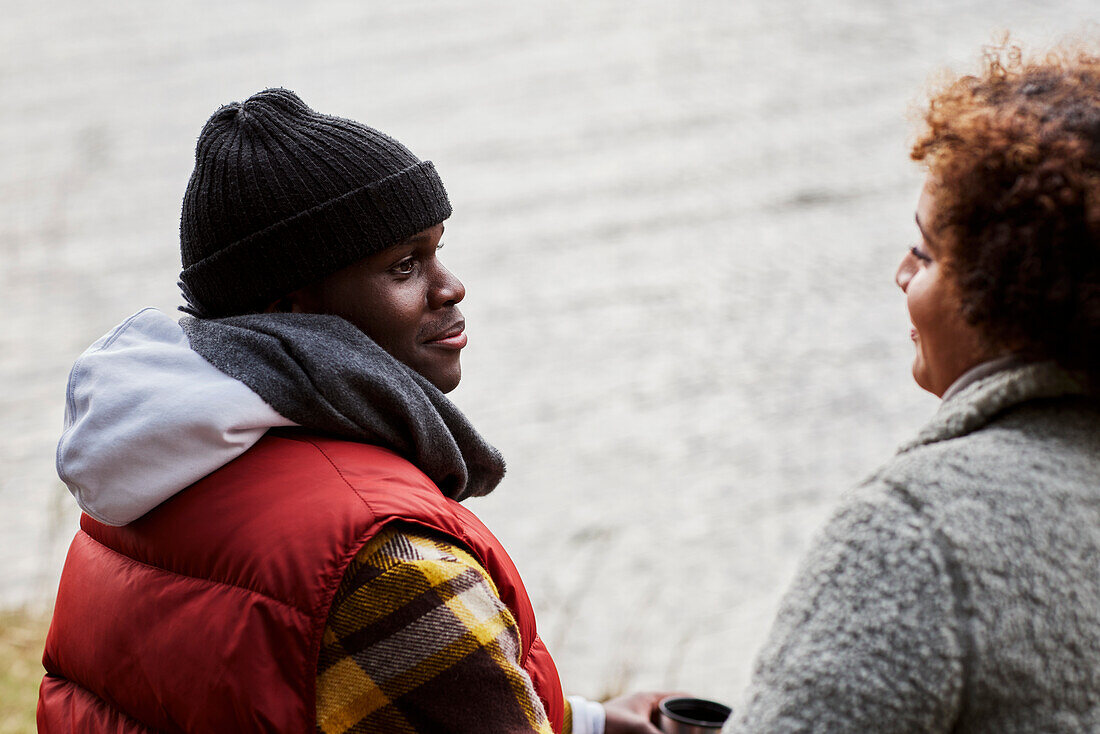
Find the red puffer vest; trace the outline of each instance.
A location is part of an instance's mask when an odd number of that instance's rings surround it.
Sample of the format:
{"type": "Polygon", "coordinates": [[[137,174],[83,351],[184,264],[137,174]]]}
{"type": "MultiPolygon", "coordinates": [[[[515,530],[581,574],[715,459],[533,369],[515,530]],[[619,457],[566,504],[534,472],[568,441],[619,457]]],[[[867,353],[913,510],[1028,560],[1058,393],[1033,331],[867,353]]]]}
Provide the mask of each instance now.
{"type": "Polygon", "coordinates": [[[84,516],[65,563],[43,661],[47,672],[41,687],[38,714],[39,732],[315,732],[316,667],[328,610],[347,566],[366,541],[392,520],[411,521],[460,540],[488,571],[518,623],[525,648],[522,660],[556,732],[561,730],[564,714],[562,689],[554,663],[537,634],[533,610],[518,573],[500,543],[472,513],[441,494],[436,486],[410,463],[387,450],[363,444],[304,435],[270,433],[249,451],[134,523],[118,529],[84,516]]]}

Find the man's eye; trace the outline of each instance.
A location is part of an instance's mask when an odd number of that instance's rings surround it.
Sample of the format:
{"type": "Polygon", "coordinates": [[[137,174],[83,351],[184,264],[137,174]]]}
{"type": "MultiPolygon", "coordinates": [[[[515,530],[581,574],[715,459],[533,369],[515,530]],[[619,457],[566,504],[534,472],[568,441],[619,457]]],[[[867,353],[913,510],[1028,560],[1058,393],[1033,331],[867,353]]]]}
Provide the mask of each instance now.
{"type": "Polygon", "coordinates": [[[411,274],[415,267],[415,262],[414,258],[411,257],[404,259],[394,265],[392,269],[395,273],[404,275],[411,274]]]}

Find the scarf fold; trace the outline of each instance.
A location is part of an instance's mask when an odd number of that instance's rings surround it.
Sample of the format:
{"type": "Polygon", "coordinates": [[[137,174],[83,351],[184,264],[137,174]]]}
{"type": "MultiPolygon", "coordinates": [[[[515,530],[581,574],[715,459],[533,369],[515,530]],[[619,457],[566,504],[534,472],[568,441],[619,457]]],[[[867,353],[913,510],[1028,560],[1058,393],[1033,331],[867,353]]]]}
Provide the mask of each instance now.
{"type": "Polygon", "coordinates": [[[502,479],[506,467],[501,453],[482,438],[461,411],[426,379],[390,355],[350,322],[333,315],[274,313],[212,319],[182,318],[180,322],[192,349],[224,373],[248,386],[278,413],[307,429],[387,448],[403,456],[425,473],[449,499],[459,500],[490,493],[502,479]]]}

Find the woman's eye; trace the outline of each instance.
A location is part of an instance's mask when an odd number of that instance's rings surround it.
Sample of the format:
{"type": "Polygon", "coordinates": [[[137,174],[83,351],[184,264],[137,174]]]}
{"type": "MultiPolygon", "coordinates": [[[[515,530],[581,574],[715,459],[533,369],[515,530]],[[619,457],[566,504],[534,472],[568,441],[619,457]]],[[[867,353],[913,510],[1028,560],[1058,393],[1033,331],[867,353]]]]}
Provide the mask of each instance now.
{"type": "Polygon", "coordinates": [[[932,258],[927,254],[921,250],[918,246],[914,245],[909,248],[910,253],[921,262],[928,263],[932,262],[932,258]]]}

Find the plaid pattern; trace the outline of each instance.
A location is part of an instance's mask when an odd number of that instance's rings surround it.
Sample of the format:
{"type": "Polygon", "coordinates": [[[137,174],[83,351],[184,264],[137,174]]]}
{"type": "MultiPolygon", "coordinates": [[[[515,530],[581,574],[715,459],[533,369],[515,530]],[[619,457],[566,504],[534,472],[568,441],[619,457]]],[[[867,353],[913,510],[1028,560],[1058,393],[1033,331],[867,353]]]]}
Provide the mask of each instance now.
{"type": "MultiPolygon", "coordinates": [[[[518,626],[483,567],[464,549],[415,525],[391,525],[369,541],[349,566],[338,591],[324,633],[317,674],[317,730],[326,734],[349,732],[513,732],[553,734],[544,709],[520,663],[521,647],[518,626]]],[[[571,712],[567,711],[566,730],[571,729],[571,712]]]]}

